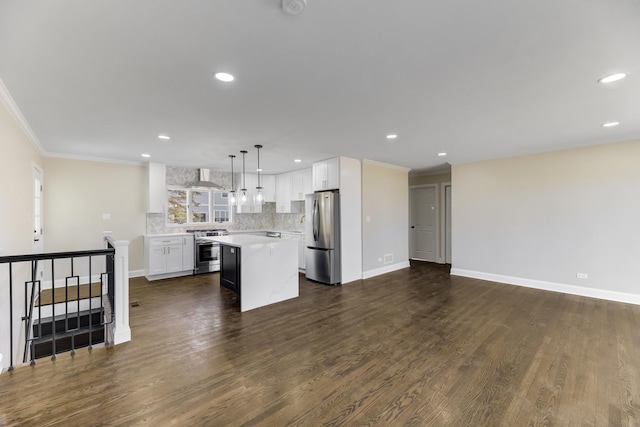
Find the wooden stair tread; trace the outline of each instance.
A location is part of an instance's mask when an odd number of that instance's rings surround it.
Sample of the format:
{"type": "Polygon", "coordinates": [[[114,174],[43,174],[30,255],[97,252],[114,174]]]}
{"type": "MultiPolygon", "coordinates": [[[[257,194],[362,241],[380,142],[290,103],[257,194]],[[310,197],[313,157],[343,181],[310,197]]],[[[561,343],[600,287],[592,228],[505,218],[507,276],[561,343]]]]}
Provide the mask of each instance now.
{"type": "Polygon", "coordinates": [[[50,305],[54,303],[61,303],[80,300],[89,298],[91,293],[91,297],[100,297],[101,283],[97,282],[97,283],[78,285],[71,285],[67,287],[67,291],[65,293],[65,287],[61,287],[53,289],[46,289],[41,291],[39,300],[35,304],[36,307],[50,305]]]}

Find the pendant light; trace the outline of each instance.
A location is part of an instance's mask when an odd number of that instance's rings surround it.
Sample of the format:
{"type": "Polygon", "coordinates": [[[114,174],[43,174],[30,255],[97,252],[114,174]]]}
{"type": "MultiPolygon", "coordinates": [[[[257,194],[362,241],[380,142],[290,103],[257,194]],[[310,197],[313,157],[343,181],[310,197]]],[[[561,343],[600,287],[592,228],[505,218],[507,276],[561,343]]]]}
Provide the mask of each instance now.
{"type": "Polygon", "coordinates": [[[241,150],[243,160],[242,177],[243,178],[241,191],[242,193],[240,197],[240,204],[246,204],[247,200],[247,194],[245,174],[245,156],[248,152],[245,150],[241,150]]]}
{"type": "Polygon", "coordinates": [[[234,183],[234,161],[235,155],[228,155],[231,159],[231,181],[232,185],[231,186],[231,191],[229,191],[230,195],[230,204],[232,205],[236,204],[236,193],[234,183]]]}
{"type": "Polygon", "coordinates": [[[256,145],[254,146],[257,150],[257,184],[256,191],[257,189],[256,199],[256,203],[259,204],[264,204],[265,200],[262,192],[263,188],[261,185],[261,181],[260,176],[262,169],[261,171],[260,164],[260,150],[262,147],[262,145],[256,145]]]}

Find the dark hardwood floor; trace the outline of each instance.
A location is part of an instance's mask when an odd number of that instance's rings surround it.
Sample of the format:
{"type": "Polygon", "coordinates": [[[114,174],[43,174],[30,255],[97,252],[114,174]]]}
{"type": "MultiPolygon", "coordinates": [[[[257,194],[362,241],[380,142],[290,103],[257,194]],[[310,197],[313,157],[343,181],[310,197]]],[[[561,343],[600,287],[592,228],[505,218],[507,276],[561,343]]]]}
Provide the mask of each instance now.
{"type": "Polygon", "coordinates": [[[474,426],[527,426],[531,425],[640,426],[640,307],[451,276],[445,266],[414,262],[411,268],[334,288],[300,279],[300,298],[240,314],[234,294],[218,287],[218,274],[159,281],[131,280],[130,301],[140,303],[130,311],[133,341],[118,346],[60,355],[56,361],[42,360],[34,367],[22,366],[0,376],[0,426],[93,425],[329,426],[350,425],[474,426]]]}

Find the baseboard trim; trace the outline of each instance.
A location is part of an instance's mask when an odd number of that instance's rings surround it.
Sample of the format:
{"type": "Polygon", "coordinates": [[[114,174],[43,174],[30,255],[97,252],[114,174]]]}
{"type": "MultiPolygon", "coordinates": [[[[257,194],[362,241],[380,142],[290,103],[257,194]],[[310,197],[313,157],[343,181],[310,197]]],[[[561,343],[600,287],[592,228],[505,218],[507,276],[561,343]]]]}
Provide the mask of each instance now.
{"type": "Polygon", "coordinates": [[[589,288],[566,284],[529,279],[483,272],[455,268],[451,268],[451,275],[466,277],[496,282],[525,287],[568,294],[593,298],[637,305],[640,305],[640,295],[626,293],[599,289],[589,288]]]}
{"type": "Polygon", "coordinates": [[[377,269],[364,271],[361,278],[366,279],[373,277],[391,272],[405,268],[409,268],[410,264],[408,260],[402,262],[388,265],[377,269]]]}
{"type": "Polygon", "coordinates": [[[141,277],[144,276],[145,271],[143,270],[130,270],[129,273],[129,278],[141,277]]]}

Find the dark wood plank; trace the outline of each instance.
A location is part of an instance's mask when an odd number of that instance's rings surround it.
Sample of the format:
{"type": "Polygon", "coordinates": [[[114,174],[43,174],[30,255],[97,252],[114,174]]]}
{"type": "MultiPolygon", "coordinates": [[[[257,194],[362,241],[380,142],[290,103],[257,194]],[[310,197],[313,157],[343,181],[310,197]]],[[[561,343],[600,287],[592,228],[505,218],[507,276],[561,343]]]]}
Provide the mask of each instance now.
{"type": "Polygon", "coordinates": [[[432,426],[455,425],[637,425],[640,421],[640,334],[640,307],[451,276],[446,266],[414,262],[410,268],[344,286],[332,287],[309,282],[301,275],[300,298],[240,314],[237,296],[219,286],[219,275],[213,274],[151,282],[141,278],[131,280],[130,301],[140,303],[129,312],[134,341],[115,347],[80,351],[73,357],[66,354],[0,375],[0,425],[254,425],[339,426],[356,424],[432,426]]]}

